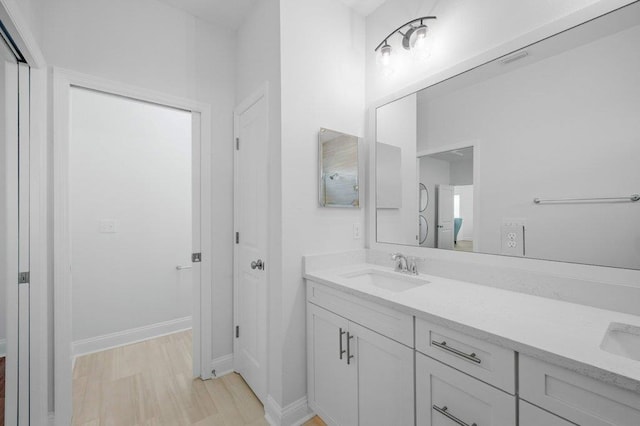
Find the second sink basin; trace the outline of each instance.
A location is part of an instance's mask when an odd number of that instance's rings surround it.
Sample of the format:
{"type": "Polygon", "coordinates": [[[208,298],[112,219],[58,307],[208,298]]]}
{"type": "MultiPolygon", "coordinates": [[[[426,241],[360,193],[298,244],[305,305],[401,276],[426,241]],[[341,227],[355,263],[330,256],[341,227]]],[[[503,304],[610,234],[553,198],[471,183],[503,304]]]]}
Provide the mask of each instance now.
{"type": "Polygon", "coordinates": [[[354,283],[374,286],[380,288],[393,292],[400,292],[415,288],[428,283],[428,281],[414,276],[406,275],[402,275],[398,273],[375,270],[363,270],[365,271],[360,271],[344,274],[343,277],[354,283]]]}
{"type": "Polygon", "coordinates": [[[640,327],[621,323],[611,323],[600,346],[605,351],[631,359],[640,361],[640,327]]]}

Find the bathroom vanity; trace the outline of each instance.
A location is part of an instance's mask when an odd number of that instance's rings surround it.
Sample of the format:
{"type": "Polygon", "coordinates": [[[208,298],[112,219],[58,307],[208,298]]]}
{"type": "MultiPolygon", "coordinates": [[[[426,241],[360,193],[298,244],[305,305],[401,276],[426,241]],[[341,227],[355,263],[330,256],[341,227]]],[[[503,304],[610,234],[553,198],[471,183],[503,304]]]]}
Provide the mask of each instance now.
{"type": "Polygon", "coordinates": [[[365,250],[336,256],[306,256],[304,274],[307,284],[308,400],[311,408],[329,425],[375,425],[548,426],[577,424],[584,426],[636,426],[640,424],[640,353],[639,316],[426,274],[413,275],[397,272],[388,266],[368,262],[365,250]]]}

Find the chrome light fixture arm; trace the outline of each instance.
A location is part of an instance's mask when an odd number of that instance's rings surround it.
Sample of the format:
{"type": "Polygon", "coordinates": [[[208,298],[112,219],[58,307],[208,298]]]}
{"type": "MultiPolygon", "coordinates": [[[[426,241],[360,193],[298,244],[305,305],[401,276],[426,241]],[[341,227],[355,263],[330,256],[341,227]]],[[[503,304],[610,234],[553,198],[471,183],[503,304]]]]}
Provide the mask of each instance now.
{"type": "Polygon", "coordinates": [[[434,16],[426,16],[424,17],[416,18],[402,25],[390,33],[374,50],[376,52],[382,47],[388,45],[388,41],[391,37],[397,33],[403,37],[403,46],[408,50],[408,46],[405,41],[406,40],[408,41],[413,31],[414,31],[418,28],[413,26],[415,24],[419,24],[419,26],[423,26],[425,20],[438,19],[434,16]],[[407,27],[410,27],[403,34],[402,30],[407,27]]]}

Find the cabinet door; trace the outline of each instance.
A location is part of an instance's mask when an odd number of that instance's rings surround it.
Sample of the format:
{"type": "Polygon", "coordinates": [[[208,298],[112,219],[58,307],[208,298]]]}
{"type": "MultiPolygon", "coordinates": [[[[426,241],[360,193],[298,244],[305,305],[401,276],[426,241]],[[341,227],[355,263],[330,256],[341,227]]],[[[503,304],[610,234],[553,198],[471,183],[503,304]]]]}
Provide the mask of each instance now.
{"type": "Polygon", "coordinates": [[[414,426],[414,372],[413,363],[414,351],[410,348],[354,323],[349,323],[349,336],[355,336],[349,342],[349,355],[355,356],[350,361],[350,366],[357,368],[358,376],[357,382],[359,415],[358,424],[362,426],[414,426]]]}
{"type": "Polygon", "coordinates": [[[575,424],[563,419],[526,402],[520,399],[519,404],[519,426],[574,426],[575,424]]]}
{"type": "Polygon", "coordinates": [[[454,425],[505,426],[512,426],[516,424],[516,402],[515,397],[493,387],[437,361],[421,354],[416,353],[416,388],[417,426],[450,426],[454,425]]]}
{"type": "Polygon", "coordinates": [[[357,371],[353,362],[347,365],[347,335],[349,322],[345,319],[313,304],[307,304],[308,352],[309,359],[308,366],[308,383],[309,405],[328,425],[353,426],[357,424],[357,371]]]}

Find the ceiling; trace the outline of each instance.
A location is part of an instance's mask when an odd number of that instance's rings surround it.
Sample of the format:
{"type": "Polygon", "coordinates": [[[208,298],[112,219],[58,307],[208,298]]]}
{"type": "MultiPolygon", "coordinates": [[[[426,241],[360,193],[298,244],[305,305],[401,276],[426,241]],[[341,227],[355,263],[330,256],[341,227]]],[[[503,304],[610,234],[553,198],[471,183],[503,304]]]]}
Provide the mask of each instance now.
{"type": "Polygon", "coordinates": [[[340,0],[345,4],[353,9],[360,14],[366,17],[387,1],[388,0],[340,0]]]}
{"type": "MultiPolygon", "coordinates": [[[[241,24],[251,8],[258,0],[161,0],[164,2],[197,17],[214,24],[223,26],[232,29],[237,29],[241,24]]],[[[388,0],[340,0],[341,2],[350,7],[363,16],[367,16],[388,0]]]]}
{"type": "Polygon", "coordinates": [[[473,147],[468,147],[434,154],[430,154],[429,157],[449,162],[469,161],[473,161],[473,147]]]}
{"type": "Polygon", "coordinates": [[[195,16],[211,23],[233,29],[238,28],[251,8],[258,0],[161,0],[164,2],[195,16]]]}

